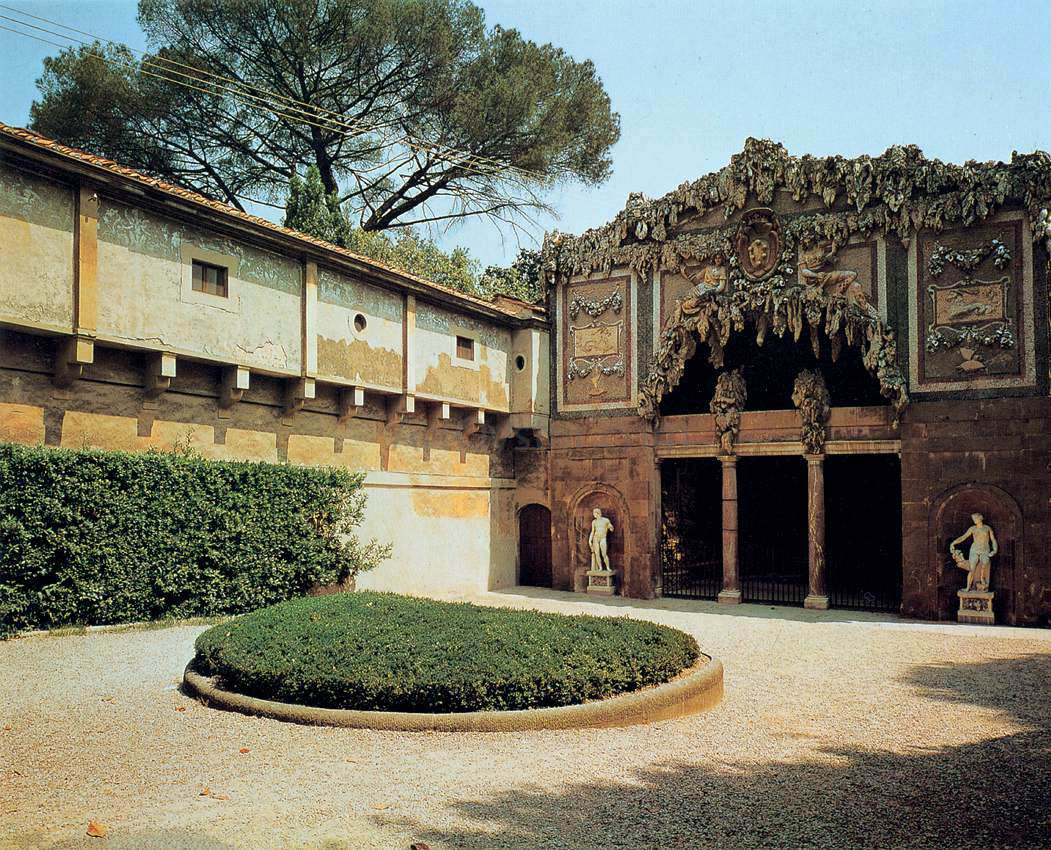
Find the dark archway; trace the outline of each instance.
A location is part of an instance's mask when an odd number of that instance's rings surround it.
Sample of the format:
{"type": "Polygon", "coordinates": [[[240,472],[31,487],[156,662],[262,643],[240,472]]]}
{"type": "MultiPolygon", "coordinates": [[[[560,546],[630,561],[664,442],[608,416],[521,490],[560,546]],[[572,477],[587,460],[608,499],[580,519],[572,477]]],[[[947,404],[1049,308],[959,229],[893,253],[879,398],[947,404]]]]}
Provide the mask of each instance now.
{"type": "Polygon", "coordinates": [[[713,395],[717,376],[720,372],[741,368],[748,392],[746,410],[777,410],[794,408],[791,398],[795,378],[803,369],[820,370],[825,379],[833,406],[884,406],[889,402],[881,393],[878,380],[864,365],[861,352],[857,347],[844,345],[834,360],[830,340],[819,330],[819,356],[814,355],[809,326],[804,326],[798,342],[789,334],[780,337],[768,332],[762,346],[758,344],[754,327],[749,323],[743,332],[732,334],[724,351],[724,366],[719,370],[711,364],[707,344],[698,344],[696,354],[686,363],[682,377],[677,386],[663,397],[660,404],[660,416],[708,412],[708,405],[713,395]]]}
{"type": "Polygon", "coordinates": [[[551,514],[549,508],[539,504],[528,504],[519,511],[519,584],[548,588],[552,588],[551,529],[551,514]]]}

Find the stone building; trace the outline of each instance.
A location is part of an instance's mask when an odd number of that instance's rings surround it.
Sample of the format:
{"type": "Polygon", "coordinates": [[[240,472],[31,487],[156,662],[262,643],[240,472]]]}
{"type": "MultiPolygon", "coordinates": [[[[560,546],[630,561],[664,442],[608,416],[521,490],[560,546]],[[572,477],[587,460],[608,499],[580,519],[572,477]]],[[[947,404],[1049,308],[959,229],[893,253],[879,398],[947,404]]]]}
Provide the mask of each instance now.
{"type": "Polygon", "coordinates": [[[965,577],[949,557],[949,543],[971,525],[970,513],[981,512],[1001,541],[992,569],[998,622],[1046,623],[1051,607],[1051,401],[1048,397],[1048,203],[1051,198],[1051,160],[1046,154],[1014,155],[1010,163],[950,165],[926,159],[916,147],[894,147],[878,158],[792,157],[779,144],[751,139],[727,167],[654,200],[634,195],[613,222],[577,237],[551,233],[545,243],[545,270],[552,288],[552,386],[555,390],[546,472],[550,487],[554,587],[581,589],[590,558],[582,539],[594,504],[612,519],[623,593],[640,598],[658,594],[717,599],[882,609],[928,619],[954,618],[965,577]]]}
{"type": "Polygon", "coordinates": [[[453,292],[20,129],[0,126],[0,440],[59,446],[138,450],[186,445],[208,458],[338,465],[367,472],[368,509],[363,535],[395,543],[394,557],[358,582],[374,588],[473,592],[516,582],[514,444],[532,445],[548,429],[547,332],[543,312],[517,302],[490,303],[453,292]]]}
{"type": "Polygon", "coordinates": [[[949,545],[981,512],[1001,542],[992,570],[997,619],[1015,624],[1046,622],[1051,612],[1051,472],[1047,278],[1051,160],[1041,152],[1004,163],[945,165],[908,146],[861,159],[792,157],[779,145],[751,140],[727,167],[654,200],[633,195],[613,222],[577,237],[549,234],[543,252],[549,309],[469,298],[19,129],[0,128],[0,440],[136,450],[188,444],[207,457],[341,465],[366,471],[369,505],[364,533],[395,542],[395,556],[360,584],[387,589],[466,592],[521,583],[584,591],[591,558],[587,539],[594,507],[611,519],[610,554],[621,593],[891,610],[929,619],[952,618],[964,577],[949,558],[949,545]]]}

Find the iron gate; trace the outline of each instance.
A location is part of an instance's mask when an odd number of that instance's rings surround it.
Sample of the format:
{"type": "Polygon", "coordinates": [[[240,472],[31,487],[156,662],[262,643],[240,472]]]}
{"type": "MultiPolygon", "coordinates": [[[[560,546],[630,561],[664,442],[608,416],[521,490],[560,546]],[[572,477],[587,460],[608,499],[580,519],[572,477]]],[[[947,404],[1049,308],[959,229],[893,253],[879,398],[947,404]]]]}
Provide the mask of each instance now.
{"type": "Polygon", "coordinates": [[[669,597],[704,599],[717,599],[722,583],[722,563],[721,554],[714,555],[710,550],[695,547],[685,553],[676,547],[662,547],[662,595],[669,597]]]}
{"type": "Polygon", "coordinates": [[[802,605],[807,594],[808,584],[808,563],[805,552],[802,557],[789,551],[785,546],[766,541],[740,540],[740,560],[742,601],[786,605],[802,605]]]}

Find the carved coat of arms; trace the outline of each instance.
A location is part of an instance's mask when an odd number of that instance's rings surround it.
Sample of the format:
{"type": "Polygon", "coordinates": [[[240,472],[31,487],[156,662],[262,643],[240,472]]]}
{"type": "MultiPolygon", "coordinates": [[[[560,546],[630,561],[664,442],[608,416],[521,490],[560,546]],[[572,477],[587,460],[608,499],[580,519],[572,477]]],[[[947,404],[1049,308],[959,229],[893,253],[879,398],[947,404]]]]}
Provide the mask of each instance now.
{"type": "Polygon", "coordinates": [[[775,213],[769,209],[762,208],[750,210],[745,213],[740,223],[735,242],[735,246],[739,264],[743,273],[749,280],[758,281],[769,275],[779,263],[782,247],[782,239],[780,225],[775,213]]]}

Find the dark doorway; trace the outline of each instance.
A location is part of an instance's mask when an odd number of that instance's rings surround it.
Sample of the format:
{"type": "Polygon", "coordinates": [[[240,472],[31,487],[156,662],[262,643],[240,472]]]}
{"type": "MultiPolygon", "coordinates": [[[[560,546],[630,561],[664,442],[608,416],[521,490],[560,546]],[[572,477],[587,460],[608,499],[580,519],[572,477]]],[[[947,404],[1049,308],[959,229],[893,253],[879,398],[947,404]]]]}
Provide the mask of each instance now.
{"type": "Polygon", "coordinates": [[[548,508],[539,504],[528,504],[519,512],[519,563],[520,567],[519,584],[550,588],[552,584],[551,551],[551,515],[548,508]]]}
{"type": "Polygon", "coordinates": [[[801,456],[741,457],[737,461],[739,548],[742,600],[750,602],[802,605],[807,593],[808,571],[807,464],[801,456]]]}
{"type": "Polygon", "coordinates": [[[686,458],[661,461],[662,509],[661,546],[662,595],[671,597],[716,599],[722,585],[721,528],[721,471],[719,462],[711,458],[686,458]]]}
{"type": "Polygon", "coordinates": [[[826,562],[829,602],[832,607],[899,612],[901,603],[902,573],[901,467],[898,455],[833,455],[825,458],[826,562]]]}

